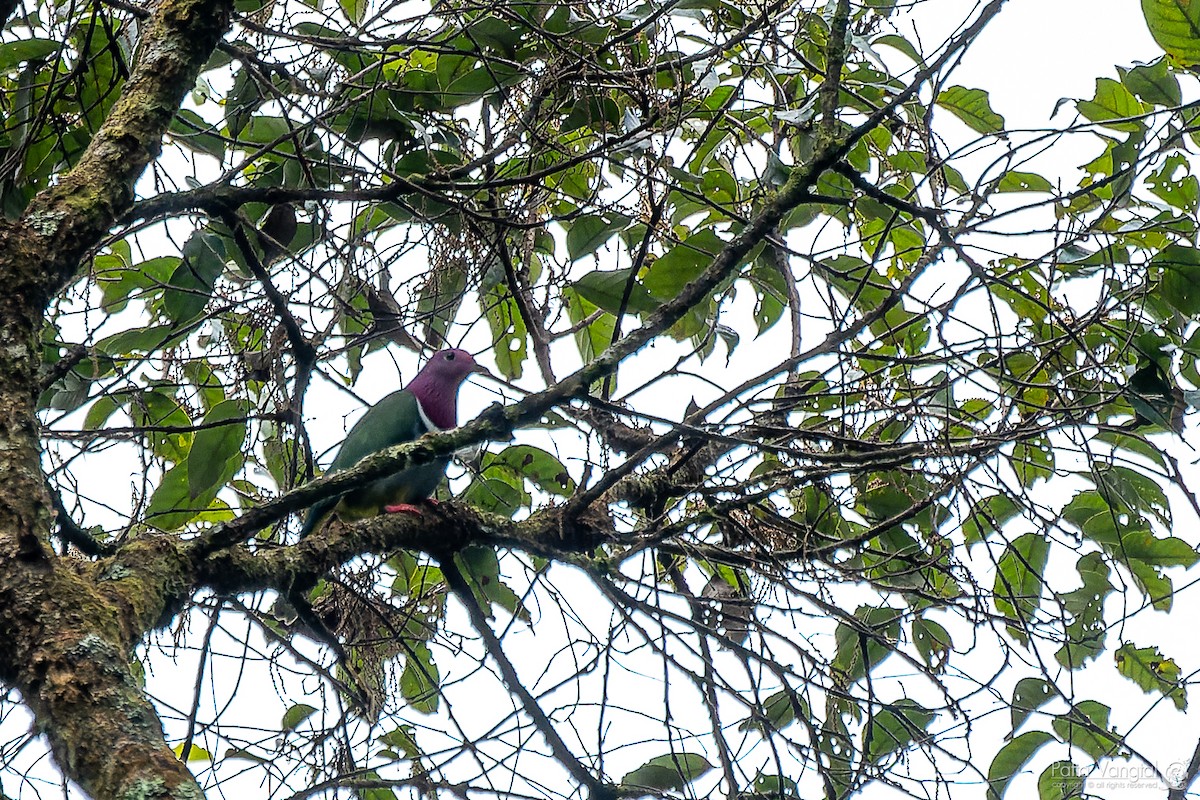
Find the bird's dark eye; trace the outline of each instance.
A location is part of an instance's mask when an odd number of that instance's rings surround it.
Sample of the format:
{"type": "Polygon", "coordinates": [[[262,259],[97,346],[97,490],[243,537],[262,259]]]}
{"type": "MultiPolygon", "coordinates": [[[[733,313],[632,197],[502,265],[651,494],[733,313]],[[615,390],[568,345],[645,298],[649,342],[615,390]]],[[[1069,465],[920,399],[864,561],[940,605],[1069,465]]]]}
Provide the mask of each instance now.
{"type": "Polygon", "coordinates": [[[455,356],[455,355],[452,351],[451,353],[447,353],[445,357],[448,360],[454,360],[455,356]]]}

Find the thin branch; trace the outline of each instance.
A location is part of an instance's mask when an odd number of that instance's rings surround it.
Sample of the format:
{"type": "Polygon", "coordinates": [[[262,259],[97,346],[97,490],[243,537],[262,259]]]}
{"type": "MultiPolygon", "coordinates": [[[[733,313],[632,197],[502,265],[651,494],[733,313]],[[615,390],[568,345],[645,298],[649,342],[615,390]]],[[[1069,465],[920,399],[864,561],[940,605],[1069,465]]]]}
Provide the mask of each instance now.
{"type": "Polygon", "coordinates": [[[587,787],[593,800],[606,800],[619,796],[614,788],[596,778],[570,750],[536,700],[524,686],[512,663],[505,654],[501,643],[488,623],[486,616],[479,606],[472,590],[451,554],[438,559],[447,583],[467,612],[473,626],[479,633],[489,654],[498,667],[505,683],[511,693],[518,698],[537,729],[542,733],[555,757],[579,784],[587,787]]]}

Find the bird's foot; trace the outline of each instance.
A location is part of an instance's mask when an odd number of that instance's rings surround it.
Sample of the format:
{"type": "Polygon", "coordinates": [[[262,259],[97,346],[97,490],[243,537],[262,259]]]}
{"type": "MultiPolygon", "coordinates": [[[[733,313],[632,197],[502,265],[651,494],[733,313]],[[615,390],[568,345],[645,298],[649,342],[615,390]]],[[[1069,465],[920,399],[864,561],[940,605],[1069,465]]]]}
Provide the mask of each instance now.
{"type": "Polygon", "coordinates": [[[385,513],[410,513],[418,515],[422,513],[420,507],[412,504],[404,503],[385,505],[383,509],[385,513]]]}

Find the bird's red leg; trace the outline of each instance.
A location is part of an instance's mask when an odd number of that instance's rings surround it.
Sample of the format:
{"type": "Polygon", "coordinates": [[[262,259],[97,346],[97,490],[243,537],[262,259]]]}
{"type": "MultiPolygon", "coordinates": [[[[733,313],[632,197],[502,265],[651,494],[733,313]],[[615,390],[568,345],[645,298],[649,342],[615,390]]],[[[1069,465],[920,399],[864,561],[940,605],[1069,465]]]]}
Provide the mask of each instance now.
{"type": "MultiPolygon", "coordinates": [[[[383,509],[385,513],[406,513],[421,514],[421,509],[419,505],[406,503],[385,505],[383,509]]],[[[439,506],[439,501],[434,498],[430,497],[419,501],[434,506],[439,506]]]]}
{"type": "Polygon", "coordinates": [[[406,503],[386,505],[383,508],[385,513],[410,513],[419,515],[422,513],[419,506],[406,503]]]}

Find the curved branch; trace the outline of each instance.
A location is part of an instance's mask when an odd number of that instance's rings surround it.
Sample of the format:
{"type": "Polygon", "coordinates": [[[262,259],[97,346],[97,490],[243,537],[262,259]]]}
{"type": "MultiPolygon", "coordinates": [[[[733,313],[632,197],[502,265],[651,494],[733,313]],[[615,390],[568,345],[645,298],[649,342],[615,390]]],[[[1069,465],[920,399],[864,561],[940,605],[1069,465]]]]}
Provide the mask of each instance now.
{"type": "Polygon", "coordinates": [[[40,242],[42,266],[40,280],[44,300],[73,278],[79,261],[133,204],[134,184],[161,149],[161,139],[199,71],[228,27],[233,3],[228,0],[171,0],[160,5],[145,27],[139,59],[118,100],[73,169],[56,184],[33,199],[21,220],[22,232],[40,242]]]}

